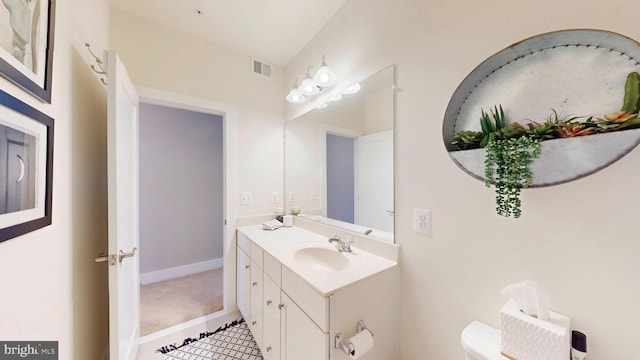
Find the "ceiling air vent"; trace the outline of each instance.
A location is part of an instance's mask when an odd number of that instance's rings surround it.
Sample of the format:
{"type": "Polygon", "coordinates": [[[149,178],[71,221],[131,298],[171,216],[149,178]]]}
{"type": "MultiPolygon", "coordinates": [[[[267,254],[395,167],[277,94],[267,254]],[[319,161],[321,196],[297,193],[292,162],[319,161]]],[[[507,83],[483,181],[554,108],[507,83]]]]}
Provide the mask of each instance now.
{"type": "Polygon", "coordinates": [[[251,58],[251,72],[255,75],[256,75],[270,79],[272,78],[272,65],[261,60],[255,58],[251,58]]]}

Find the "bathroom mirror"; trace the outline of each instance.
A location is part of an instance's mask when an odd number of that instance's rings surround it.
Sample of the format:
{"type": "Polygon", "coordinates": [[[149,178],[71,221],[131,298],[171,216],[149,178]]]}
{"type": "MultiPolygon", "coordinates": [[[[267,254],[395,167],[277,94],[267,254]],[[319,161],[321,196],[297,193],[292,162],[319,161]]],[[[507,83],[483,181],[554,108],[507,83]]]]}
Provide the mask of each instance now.
{"type": "Polygon", "coordinates": [[[285,203],[287,212],[300,210],[300,216],[330,225],[364,234],[383,241],[394,242],[394,139],[394,67],[390,66],[360,81],[360,90],[352,94],[344,94],[340,100],[330,102],[325,108],[316,108],[287,123],[285,129],[285,203]]]}

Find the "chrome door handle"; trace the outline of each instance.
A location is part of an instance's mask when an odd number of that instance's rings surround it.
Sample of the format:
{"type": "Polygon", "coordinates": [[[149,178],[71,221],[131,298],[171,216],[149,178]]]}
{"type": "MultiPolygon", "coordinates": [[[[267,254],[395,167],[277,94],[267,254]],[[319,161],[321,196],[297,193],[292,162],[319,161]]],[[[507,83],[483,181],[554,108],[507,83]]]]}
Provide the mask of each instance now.
{"type": "Polygon", "coordinates": [[[137,252],[137,248],[134,247],[132,251],[126,253],[121,250],[119,251],[119,255],[114,254],[108,255],[103,254],[105,253],[101,253],[99,257],[98,257],[93,260],[97,263],[105,262],[109,262],[109,265],[112,266],[117,265],[115,264],[120,263],[124,260],[123,259],[135,256],[137,252]]]}
{"type": "Polygon", "coordinates": [[[126,253],[121,250],[119,252],[119,261],[120,263],[124,260],[123,259],[135,256],[137,249],[135,246],[132,251],[126,253]]]}
{"type": "Polygon", "coordinates": [[[269,306],[273,303],[272,302],[269,298],[266,302],[266,305],[269,306]]]}
{"type": "Polygon", "coordinates": [[[394,216],[394,211],[392,210],[386,210],[387,215],[392,216],[394,216]]]}

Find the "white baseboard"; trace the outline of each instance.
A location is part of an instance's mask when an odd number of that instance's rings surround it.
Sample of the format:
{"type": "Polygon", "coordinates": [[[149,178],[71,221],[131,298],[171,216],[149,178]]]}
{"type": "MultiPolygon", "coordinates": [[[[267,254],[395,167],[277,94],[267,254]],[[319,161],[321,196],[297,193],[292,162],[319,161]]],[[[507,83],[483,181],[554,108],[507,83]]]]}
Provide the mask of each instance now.
{"type": "Polygon", "coordinates": [[[144,285],[161,281],[194,274],[215,269],[222,268],[224,263],[224,258],[219,258],[206,261],[190,264],[175,267],[151,272],[144,273],[140,274],[140,283],[144,285]]]}

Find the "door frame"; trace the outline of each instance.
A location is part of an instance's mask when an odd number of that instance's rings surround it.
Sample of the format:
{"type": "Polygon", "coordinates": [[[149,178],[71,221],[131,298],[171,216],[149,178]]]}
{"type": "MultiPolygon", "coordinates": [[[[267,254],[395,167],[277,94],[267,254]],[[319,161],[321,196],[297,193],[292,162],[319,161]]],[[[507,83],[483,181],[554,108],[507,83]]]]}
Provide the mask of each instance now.
{"type": "Polygon", "coordinates": [[[163,90],[141,86],[135,86],[138,93],[140,103],[156,105],[222,116],[223,120],[223,212],[225,224],[223,228],[223,310],[218,312],[194,319],[142,337],[140,342],[147,342],[186,328],[203,323],[215,318],[237,311],[236,298],[236,250],[235,243],[236,221],[236,211],[234,199],[237,192],[236,131],[236,106],[211,100],[163,90]]]}

